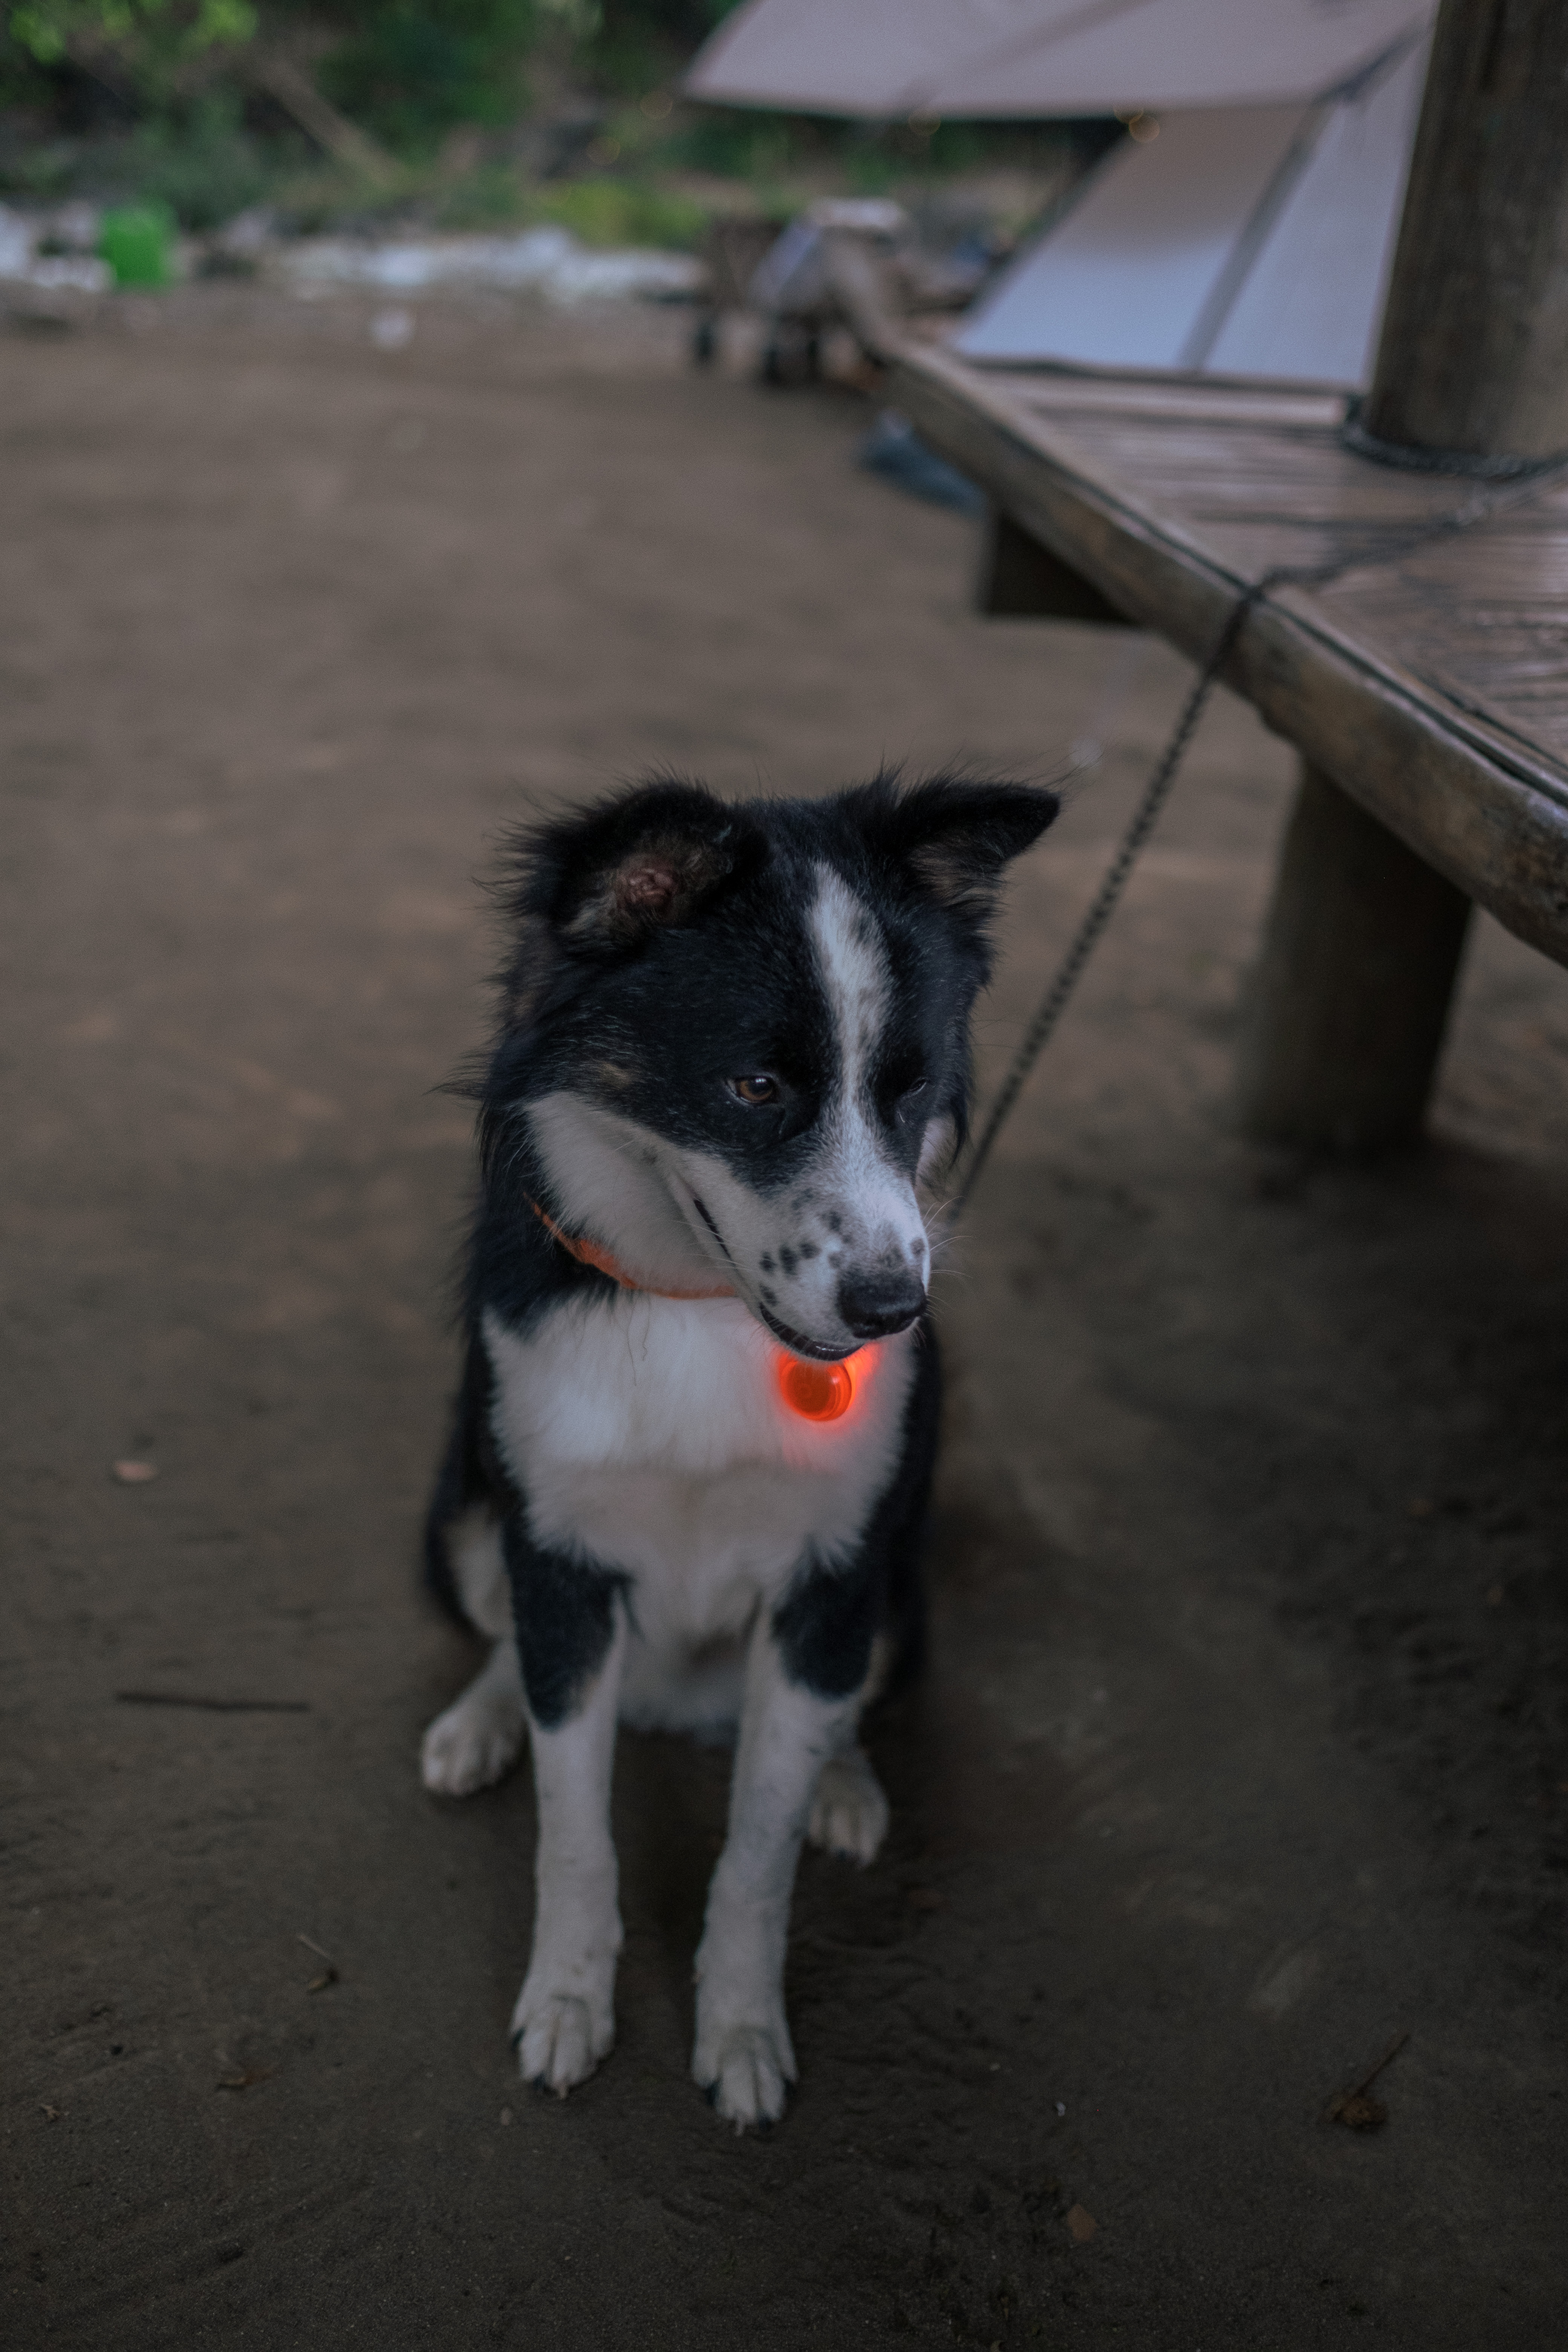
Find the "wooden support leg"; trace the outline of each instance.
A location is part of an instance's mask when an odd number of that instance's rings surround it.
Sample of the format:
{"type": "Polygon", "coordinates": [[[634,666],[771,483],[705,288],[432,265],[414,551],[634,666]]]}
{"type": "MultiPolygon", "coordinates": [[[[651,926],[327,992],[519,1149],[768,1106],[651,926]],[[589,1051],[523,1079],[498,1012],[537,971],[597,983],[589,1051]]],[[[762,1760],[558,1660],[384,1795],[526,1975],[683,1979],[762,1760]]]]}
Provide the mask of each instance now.
{"type": "Polygon", "coordinates": [[[1098,588],[1019,526],[1007,514],[994,506],[990,509],[982,552],[977,594],[978,608],[986,616],[1070,619],[1120,626],[1131,626],[1126,616],[1109,603],[1098,588]]]}
{"type": "Polygon", "coordinates": [[[1470,910],[1470,901],[1320,772],[1306,764],[1285,844],[1243,1040],[1240,1074],[1240,1108],[1247,1130],[1260,1140],[1352,1155],[1368,1155],[1408,1142],[1418,1134],[1432,1084],[1470,910]]]}

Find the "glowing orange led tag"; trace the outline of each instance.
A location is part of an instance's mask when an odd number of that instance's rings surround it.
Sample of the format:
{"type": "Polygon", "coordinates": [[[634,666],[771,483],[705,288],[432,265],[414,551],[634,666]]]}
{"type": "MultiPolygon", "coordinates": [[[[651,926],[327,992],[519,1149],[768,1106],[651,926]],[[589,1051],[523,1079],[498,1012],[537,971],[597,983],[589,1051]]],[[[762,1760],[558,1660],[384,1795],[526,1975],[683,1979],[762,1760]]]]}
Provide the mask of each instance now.
{"type": "Polygon", "coordinates": [[[826,1422],[837,1419],[847,1411],[854,1398],[855,1381],[852,1368],[862,1350],[846,1360],[829,1363],[811,1362],[784,1352],[778,1358],[778,1381],[783,1398],[792,1411],[809,1421],[826,1422]]]}

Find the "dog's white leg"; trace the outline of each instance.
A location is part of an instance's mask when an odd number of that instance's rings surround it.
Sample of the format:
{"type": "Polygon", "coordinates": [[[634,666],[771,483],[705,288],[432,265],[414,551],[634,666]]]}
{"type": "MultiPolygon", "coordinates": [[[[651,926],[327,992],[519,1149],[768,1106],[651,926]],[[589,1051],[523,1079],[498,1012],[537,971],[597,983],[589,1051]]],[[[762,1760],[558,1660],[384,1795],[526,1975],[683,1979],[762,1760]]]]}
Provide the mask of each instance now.
{"type": "Polygon", "coordinates": [[[795,2064],[784,2007],[783,1979],[791,1894],[799,1851],[823,1764],[839,1748],[857,1714],[858,1698],[824,1699],[786,1677],[771,1625],[763,1619],[753,1636],[731,1800],[729,1834],[710,1885],[704,1933],[697,1958],[698,2000],[693,2074],[721,2116],[741,2129],[780,2116],[795,2064]]]}
{"type": "Polygon", "coordinates": [[[515,1642],[509,1632],[496,1645],[486,1665],[456,1702],[432,1722],[423,1738],[421,1766],[425,1787],[436,1793],[459,1798],[499,1780],[512,1768],[521,1748],[526,1719],[521,1668],[515,1642]]]}
{"type": "Polygon", "coordinates": [[[510,2022],[523,2078],[544,2084],[562,2095],[591,2074],[614,2044],[614,1974],[622,1940],[616,1860],[610,1832],[609,1805],[619,1688],[626,1642],[626,1622],[617,1608],[616,1633],[601,1665],[570,1717],[551,1729],[529,1717],[539,1821],[534,1937],[530,1967],[510,2022]]]}
{"type": "Polygon", "coordinates": [[[817,1782],[808,1825],[809,1841],[831,1854],[868,1865],[876,1856],[889,1823],[889,1802],[870,1763],[857,1743],[826,1761],[817,1782]]]}

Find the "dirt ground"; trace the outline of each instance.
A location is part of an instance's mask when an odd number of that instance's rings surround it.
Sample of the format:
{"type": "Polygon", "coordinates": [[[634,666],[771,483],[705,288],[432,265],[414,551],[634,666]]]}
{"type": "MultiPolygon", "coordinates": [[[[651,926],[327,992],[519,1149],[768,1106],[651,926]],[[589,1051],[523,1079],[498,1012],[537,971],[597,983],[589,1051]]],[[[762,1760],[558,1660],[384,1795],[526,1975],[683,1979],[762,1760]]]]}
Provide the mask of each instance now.
{"type": "Polygon", "coordinates": [[[365,309],[217,290],[116,310],[88,331],[2,339],[5,1174],[6,2344],[89,2347],[658,2347],[658,2352],[900,2345],[1263,2352],[1375,2342],[1425,2352],[1564,2343],[1564,1381],[1568,977],[1478,921],[1428,1150],[1378,1171],[1306,1166],[1246,1146],[1227,1110],[1237,1012],[1289,792],[1291,756],[1233,701],[1213,710],[1167,821],[989,1176],[940,1293],[954,1387],[937,1531],[932,1672],[875,1735],[895,1826],[872,1870],[805,1860],[790,1967],[801,2088],[772,2135],[728,2137],[687,2079],[692,1949],[722,1819],[727,1759],[659,1738],[623,1740],[616,1796],[627,1935],[613,2059],[564,2105],[520,2085],[504,2038],[530,1937],[531,1802],[527,1775],[458,1806],[421,1792],[416,1740],[472,1662],[416,1594],[415,1528],[453,1369],[444,1290],[469,1164],[463,1106],[432,1090],[480,1036],[489,941],[475,883],[506,820],[660,761],[731,790],[818,791],[895,756],[1041,771],[1086,733],[1108,743],[1095,782],[1020,873],[981,1044],[994,1076],[1183,691],[1176,658],[1124,633],[981,621],[967,609],[973,526],[852,470],[856,404],[685,372],[679,313],[426,309],[406,348],[377,349],[365,309]],[[1324,2103],[1405,2031],[1376,2131],[1323,2122],[1324,2103]],[[270,1712],[139,1705],[124,1693],[272,1701],[270,1712]]]}

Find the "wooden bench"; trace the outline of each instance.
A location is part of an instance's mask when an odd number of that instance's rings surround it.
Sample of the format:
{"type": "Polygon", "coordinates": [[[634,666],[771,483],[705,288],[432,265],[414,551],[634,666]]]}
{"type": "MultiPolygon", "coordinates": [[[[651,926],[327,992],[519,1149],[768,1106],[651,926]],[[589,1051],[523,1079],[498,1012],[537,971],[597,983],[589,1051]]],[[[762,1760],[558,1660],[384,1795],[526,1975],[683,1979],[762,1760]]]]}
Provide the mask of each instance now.
{"type": "MultiPolygon", "coordinates": [[[[1402,545],[1480,493],[1477,479],[1375,462],[1344,446],[1347,395],[1317,388],[971,363],[906,337],[891,355],[891,395],[929,443],[987,490],[995,512],[981,598],[987,610],[1134,623],[1204,661],[1245,589],[1275,570],[1346,566],[1328,585],[1272,587],[1247,614],[1222,677],[1301,751],[1304,770],[1250,1004],[1240,1076],[1244,1115],[1256,1134],[1317,1148],[1370,1151],[1407,1139],[1420,1127],[1472,900],[1554,961],[1568,965],[1568,473],[1513,485],[1501,509],[1458,532],[1402,545]]],[[[1568,446],[1568,290],[1539,220],[1568,217],[1568,152],[1554,99],[1568,67],[1568,13],[1553,0],[1527,0],[1502,24],[1489,0],[1444,0],[1368,419],[1400,442],[1454,448],[1473,462],[1499,450],[1530,460],[1568,446]]]]}

